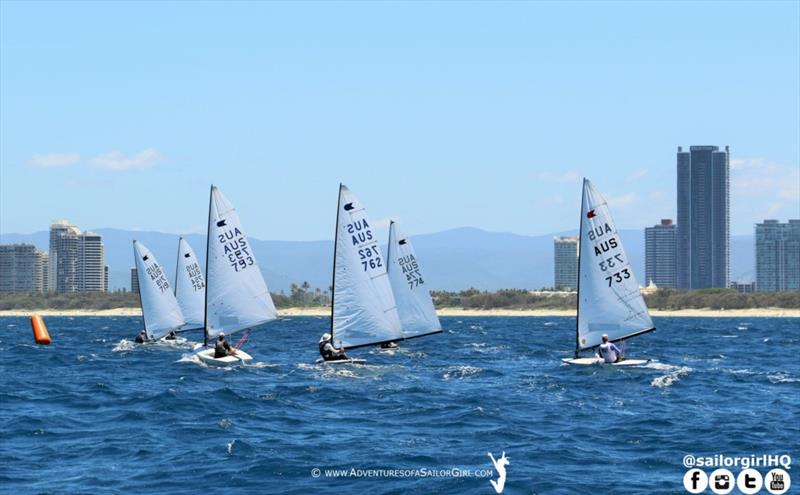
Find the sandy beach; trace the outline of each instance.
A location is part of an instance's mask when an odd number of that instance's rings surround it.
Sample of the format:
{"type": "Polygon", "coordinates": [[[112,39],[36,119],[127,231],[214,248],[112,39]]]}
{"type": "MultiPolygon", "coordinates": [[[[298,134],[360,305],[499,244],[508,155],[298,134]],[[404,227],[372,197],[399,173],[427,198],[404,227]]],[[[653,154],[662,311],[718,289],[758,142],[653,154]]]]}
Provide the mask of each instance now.
{"type": "MultiPolygon", "coordinates": [[[[750,309],[715,310],[711,309],[650,310],[651,316],[656,317],[785,317],[800,318],[800,309],[772,308],[756,308],[750,309]]],[[[575,316],[575,310],[544,309],[528,310],[498,309],[482,310],[478,309],[442,308],[437,310],[438,316],[489,317],[495,316],[502,317],[540,317],[575,316]]],[[[142,311],[138,308],[116,308],[104,310],[65,310],[51,309],[29,310],[0,310],[0,317],[27,317],[33,314],[37,314],[44,317],[51,316],[63,316],[67,317],[86,316],[140,316],[142,311]]],[[[279,310],[279,316],[311,316],[330,317],[330,308],[318,307],[320,308],[285,308],[279,310]]]]}

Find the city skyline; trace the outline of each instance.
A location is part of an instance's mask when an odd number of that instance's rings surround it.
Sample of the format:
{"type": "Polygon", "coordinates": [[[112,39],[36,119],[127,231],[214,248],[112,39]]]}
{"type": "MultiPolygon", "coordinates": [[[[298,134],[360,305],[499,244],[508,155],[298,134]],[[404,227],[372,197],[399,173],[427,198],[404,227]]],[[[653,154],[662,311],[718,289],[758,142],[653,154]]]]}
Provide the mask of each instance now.
{"type": "Polygon", "coordinates": [[[469,226],[492,231],[535,235],[576,229],[581,177],[587,176],[607,193],[619,228],[644,228],[663,218],[675,218],[674,147],[683,144],[731,146],[731,235],[748,234],[763,219],[791,220],[800,208],[800,95],[800,36],[796,23],[800,8],[797,3],[629,4],[595,3],[578,10],[555,4],[373,4],[320,4],[314,9],[279,3],[218,5],[128,4],[2,2],[0,20],[0,233],[30,233],[61,217],[93,229],[109,227],[181,233],[204,232],[209,184],[217,184],[235,201],[252,234],[263,239],[308,240],[332,238],[335,188],[341,180],[359,194],[375,222],[401,221],[411,235],[469,226]],[[684,118],[690,107],[702,107],[712,120],[684,118]],[[132,29],[115,29],[123,17],[132,29]],[[29,201],[31,193],[47,200],[29,201]]]}

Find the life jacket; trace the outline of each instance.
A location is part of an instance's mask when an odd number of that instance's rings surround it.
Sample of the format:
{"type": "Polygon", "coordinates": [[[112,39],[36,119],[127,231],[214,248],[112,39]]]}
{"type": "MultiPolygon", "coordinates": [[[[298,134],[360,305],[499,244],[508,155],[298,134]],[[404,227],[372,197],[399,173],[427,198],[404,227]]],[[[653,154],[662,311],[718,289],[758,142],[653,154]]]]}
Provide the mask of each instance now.
{"type": "Polygon", "coordinates": [[[328,341],[324,340],[319,343],[319,351],[324,360],[329,360],[333,359],[334,355],[332,351],[328,349],[326,349],[326,345],[331,341],[328,341]]]}

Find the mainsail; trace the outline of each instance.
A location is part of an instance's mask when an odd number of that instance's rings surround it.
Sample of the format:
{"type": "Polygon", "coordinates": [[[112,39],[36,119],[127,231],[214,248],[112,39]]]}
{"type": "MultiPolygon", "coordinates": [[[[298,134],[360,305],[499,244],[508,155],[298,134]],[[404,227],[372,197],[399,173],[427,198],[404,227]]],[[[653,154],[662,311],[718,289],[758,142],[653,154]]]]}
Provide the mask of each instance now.
{"type": "Polygon", "coordinates": [[[175,296],[186,321],[185,329],[198,329],[203,328],[204,320],[205,292],[205,284],[202,269],[193,250],[186,240],[181,237],[179,241],[179,245],[176,272],[175,296]]]}
{"type": "Polygon", "coordinates": [[[608,334],[610,341],[617,341],[655,329],[651,319],[620,237],[611,217],[606,201],[588,179],[584,178],[579,249],[578,309],[576,353],[602,344],[601,335],[608,334]]]}
{"type": "Polygon", "coordinates": [[[139,292],[145,329],[150,338],[159,339],[171,331],[175,330],[184,325],[185,321],[171,288],[165,273],[153,254],[141,243],[134,239],[133,244],[139,287],[139,292]]]}
{"type": "Polygon", "coordinates": [[[420,264],[410,240],[407,236],[403,235],[396,223],[392,221],[389,228],[388,261],[387,270],[395,299],[403,333],[403,337],[407,339],[441,332],[442,328],[434,307],[432,299],[421,270],[420,264]]]}
{"type": "Polygon", "coordinates": [[[340,185],[337,213],[337,226],[334,250],[334,270],[332,324],[332,333],[335,345],[346,349],[403,339],[401,327],[386,269],[386,261],[381,253],[376,236],[367,218],[364,207],[345,185],[340,185]]]}
{"type": "Polygon", "coordinates": [[[237,213],[231,204],[216,187],[212,185],[210,198],[206,268],[206,299],[205,324],[206,338],[215,337],[221,332],[229,334],[259,325],[277,318],[277,312],[258,265],[252,247],[245,234],[237,213]]]}

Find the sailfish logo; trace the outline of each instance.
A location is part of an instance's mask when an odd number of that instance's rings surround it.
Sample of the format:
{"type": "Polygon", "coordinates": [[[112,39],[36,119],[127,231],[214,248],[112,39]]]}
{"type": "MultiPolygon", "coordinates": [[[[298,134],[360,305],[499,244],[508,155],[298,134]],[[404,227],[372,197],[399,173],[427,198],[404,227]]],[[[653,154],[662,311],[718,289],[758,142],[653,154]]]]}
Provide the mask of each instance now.
{"type": "Polygon", "coordinates": [[[506,456],[504,450],[500,458],[496,460],[490,451],[488,454],[494,465],[495,470],[498,472],[498,480],[489,480],[497,494],[502,494],[506,480],[506,471],[505,467],[511,463],[506,456]]]}
{"type": "Polygon", "coordinates": [[[596,216],[595,211],[594,209],[587,211],[587,218],[593,218],[596,216]]]}
{"type": "Polygon", "coordinates": [[[219,227],[227,226],[226,225],[226,220],[221,220],[217,222],[216,221],[216,226],[219,227]]]}
{"type": "Polygon", "coordinates": [[[190,258],[191,256],[191,254],[189,253],[185,253],[184,256],[186,258],[190,258]]]}
{"type": "Polygon", "coordinates": [[[143,261],[146,261],[150,258],[148,257],[150,256],[146,255],[142,257],[143,261]]]}
{"type": "Polygon", "coordinates": [[[351,203],[346,203],[344,206],[344,210],[346,211],[350,211],[354,209],[352,201],[351,203]]]}
{"type": "Polygon", "coordinates": [[[407,244],[407,240],[405,239],[403,239],[398,242],[399,245],[403,245],[407,244]]]}

